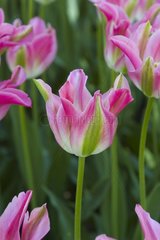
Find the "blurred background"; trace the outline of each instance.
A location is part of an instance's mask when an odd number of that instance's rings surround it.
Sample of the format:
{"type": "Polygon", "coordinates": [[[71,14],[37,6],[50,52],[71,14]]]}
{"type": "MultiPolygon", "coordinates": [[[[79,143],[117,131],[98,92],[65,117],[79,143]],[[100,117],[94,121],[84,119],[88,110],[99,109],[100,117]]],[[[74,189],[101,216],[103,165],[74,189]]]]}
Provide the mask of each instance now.
{"type": "MultiPolygon", "coordinates": [[[[38,91],[30,79],[25,84],[26,92],[31,96],[36,93],[36,101],[32,101],[35,113],[30,109],[25,109],[25,116],[22,120],[20,107],[16,106],[12,107],[7,115],[0,123],[0,212],[2,213],[6,206],[13,196],[32,187],[34,192],[31,207],[39,206],[47,202],[51,223],[51,231],[45,239],[54,240],[73,240],[74,205],[76,188],[77,166],[77,157],[72,156],[59,147],[55,140],[48,123],[44,102],[38,91]],[[29,160],[32,169],[31,173],[33,181],[31,185],[25,159],[29,160]],[[26,132],[23,128],[25,125],[26,132]]],[[[132,94],[135,99],[120,115],[117,134],[114,143],[111,148],[98,155],[87,158],[85,171],[82,218],[83,219],[82,240],[93,240],[100,232],[119,239],[140,239],[139,234],[137,217],[134,211],[135,204],[139,202],[138,181],[138,150],[141,126],[146,100],[140,91],[130,82],[132,94]]],[[[53,92],[57,93],[61,85],[65,82],[70,71],[77,68],[82,68],[89,77],[87,85],[91,93],[100,88],[102,93],[107,91],[112,86],[116,73],[112,72],[106,65],[103,54],[105,45],[105,22],[101,15],[97,14],[95,7],[87,0],[56,0],[44,5],[37,1],[33,1],[33,16],[40,16],[57,30],[58,52],[56,59],[47,71],[40,77],[52,86],[53,92]]],[[[146,176],[148,203],[148,208],[154,219],[160,220],[160,206],[159,202],[160,196],[160,158],[159,145],[160,130],[159,126],[160,112],[160,105],[158,101],[154,104],[154,109],[149,127],[146,153],[146,176]]],[[[4,9],[7,22],[12,22],[17,18],[21,18],[26,25],[29,19],[29,0],[0,0],[0,7],[4,9]]],[[[1,61],[0,79],[8,79],[11,74],[6,64],[4,54],[1,61]]]]}

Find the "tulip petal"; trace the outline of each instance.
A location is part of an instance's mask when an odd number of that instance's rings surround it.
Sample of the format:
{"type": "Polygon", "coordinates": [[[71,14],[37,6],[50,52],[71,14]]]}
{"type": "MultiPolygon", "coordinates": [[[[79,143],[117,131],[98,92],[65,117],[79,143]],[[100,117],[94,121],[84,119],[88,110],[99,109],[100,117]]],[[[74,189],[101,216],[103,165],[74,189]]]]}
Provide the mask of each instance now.
{"type": "Polygon", "coordinates": [[[78,69],[71,72],[68,78],[66,83],[63,85],[59,91],[59,94],[61,98],[65,98],[69,100],[71,103],[75,105],[75,107],[81,111],[85,111],[84,110],[88,104],[88,103],[92,97],[86,87],[87,76],[85,74],[82,69],[78,69]]]}
{"type": "Polygon", "coordinates": [[[43,206],[39,208],[36,208],[31,212],[30,217],[28,211],[25,215],[24,221],[23,224],[21,240],[40,240],[49,232],[50,228],[50,223],[48,213],[46,206],[47,205],[43,205],[43,206]]]}
{"type": "Polygon", "coordinates": [[[141,61],[139,54],[139,51],[135,43],[130,39],[126,37],[122,36],[115,36],[111,38],[111,40],[115,45],[116,46],[121,49],[123,53],[127,56],[132,64],[134,69],[136,69],[140,67],[142,63],[142,59],[141,61]]]}
{"type": "Polygon", "coordinates": [[[138,203],[135,208],[135,210],[138,216],[142,229],[144,234],[145,240],[159,240],[160,232],[160,224],[151,218],[149,213],[144,210],[138,203]]]}
{"type": "Polygon", "coordinates": [[[159,62],[160,60],[160,30],[157,30],[156,32],[152,34],[152,35],[149,39],[146,49],[144,58],[151,57],[153,58],[155,62],[159,62]]]}
{"type": "Polygon", "coordinates": [[[116,240],[114,239],[109,237],[103,234],[104,235],[101,235],[95,238],[97,239],[94,240],[116,240]]]}
{"type": "Polygon", "coordinates": [[[10,104],[23,105],[21,106],[31,107],[32,103],[31,104],[31,99],[29,98],[27,94],[20,90],[12,88],[7,88],[0,91],[0,104],[8,104],[6,105],[10,104]]]}
{"type": "Polygon", "coordinates": [[[26,193],[23,192],[18,195],[18,197],[14,197],[12,201],[13,202],[10,202],[2,215],[1,214],[0,221],[0,226],[1,240],[11,240],[9,239],[16,240],[20,240],[20,234],[19,236],[20,227],[22,223],[23,219],[29,203],[31,199],[32,193],[31,191],[27,191],[26,193]]]}
{"type": "Polygon", "coordinates": [[[6,88],[10,88],[12,87],[14,88],[21,85],[26,79],[26,75],[23,69],[24,68],[22,68],[19,66],[17,66],[13,72],[10,79],[5,81],[0,82],[0,89],[6,88]]]}

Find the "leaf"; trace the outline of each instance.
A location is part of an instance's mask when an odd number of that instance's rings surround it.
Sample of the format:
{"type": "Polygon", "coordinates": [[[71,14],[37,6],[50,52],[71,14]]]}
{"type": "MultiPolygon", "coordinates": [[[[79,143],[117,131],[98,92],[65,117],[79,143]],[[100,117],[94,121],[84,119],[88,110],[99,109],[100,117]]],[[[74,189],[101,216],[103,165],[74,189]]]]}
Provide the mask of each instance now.
{"type": "Polygon", "coordinates": [[[59,198],[52,192],[47,188],[45,186],[44,190],[45,192],[48,196],[52,205],[56,210],[58,214],[59,218],[59,229],[61,236],[62,240],[69,240],[73,239],[73,233],[74,219],[73,214],[67,206],[66,202],[64,202],[59,198]]]}

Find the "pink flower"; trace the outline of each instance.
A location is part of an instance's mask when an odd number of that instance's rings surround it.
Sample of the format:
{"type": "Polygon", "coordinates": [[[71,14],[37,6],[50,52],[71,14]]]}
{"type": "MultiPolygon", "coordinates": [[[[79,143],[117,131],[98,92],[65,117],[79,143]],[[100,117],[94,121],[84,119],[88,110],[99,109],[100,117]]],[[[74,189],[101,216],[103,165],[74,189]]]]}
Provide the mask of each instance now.
{"type": "Polygon", "coordinates": [[[93,2],[98,9],[103,13],[106,18],[107,22],[106,29],[106,39],[105,58],[108,65],[108,66],[116,71],[123,71],[125,67],[124,56],[120,50],[111,42],[110,38],[115,35],[122,35],[127,36],[129,35],[129,31],[130,21],[123,9],[119,6],[104,0],[93,0],[90,2],[93,2]]]}
{"type": "Polygon", "coordinates": [[[17,27],[11,24],[3,22],[5,21],[5,18],[4,13],[2,9],[0,9],[0,54],[2,54],[4,50],[10,47],[17,45],[17,42],[21,39],[31,31],[31,27],[29,26],[25,26],[24,25],[23,30],[17,29],[17,27]]]}
{"type": "Polygon", "coordinates": [[[103,234],[104,235],[101,235],[97,236],[95,240],[115,240],[115,239],[108,237],[107,236],[103,234]]]}
{"type": "Polygon", "coordinates": [[[143,231],[145,240],[159,240],[160,238],[160,224],[151,218],[149,213],[144,210],[139,204],[137,204],[135,210],[137,214],[141,225],[142,231],[143,231]]]}
{"type": "Polygon", "coordinates": [[[29,98],[27,94],[20,90],[16,89],[16,87],[20,85],[25,81],[26,77],[26,76],[23,70],[20,66],[19,67],[18,65],[12,74],[11,78],[8,80],[0,82],[0,120],[5,116],[9,109],[12,104],[20,105],[28,107],[31,107],[31,99],[29,98]]]}
{"type": "Polygon", "coordinates": [[[128,73],[131,79],[138,88],[143,91],[143,93],[149,97],[153,97],[158,98],[160,97],[160,63],[159,65],[160,59],[160,29],[152,33],[152,28],[149,22],[140,25],[130,38],[123,36],[116,36],[112,37],[112,41],[115,45],[115,46],[119,47],[126,56],[126,64],[128,71],[128,73]]]}
{"type": "MultiPolygon", "coordinates": [[[[14,47],[10,48],[7,53],[7,61],[10,68],[12,71],[17,65],[21,65],[24,68],[27,75],[27,78],[31,78],[39,76],[41,74],[47,69],[54,59],[57,51],[57,46],[56,33],[54,29],[49,25],[48,27],[45,26],[45,22],[41,19],[37,17],[36,17],[29,21],[29,26],[32,27],[32,31],[24,38],[20,41],[19,40],[19,45],[14,47]]],[[[19,25],[19,31],[22,31],[24,27],[22,24],[22,27],[18,21],[16,21],[16,25],[19,25]]]]}
{"type": "Polygon", "coordinates": [[[96,91],[93,97],[86,87],[87,76],[84,74],[83,70],[73,70],[70,74],[66,82],[59,91],[59,96],[53,94],[49,86],[41,80],[36,80],[35,82],[46,101],[46,107],[49,123],[52,130],[59,145],[68,152],[80,156],[86,156],[99,153],[107,148],[111,145],[117,126],[117,116],[133,99],[126,79],[121,75],[115,80],[114,87],[104,94],[101,94],[100,91],[96,91]]]}
{"type": "Polygon", "coordinates": [[[26,193],[22,192],[18,195],[18,197],[15,196],[12,201],[12,202],[9,203],[7,207],[3,213],[0,217],[0,226],[1,240],[40,240],[47,234],[50,229],[50,225],[46,204],[39,208],[36,208],[32,211],[30,215],[27,211],[28,206],[31,199],[32,193],[31,191],[27,191],[26,193]]]}

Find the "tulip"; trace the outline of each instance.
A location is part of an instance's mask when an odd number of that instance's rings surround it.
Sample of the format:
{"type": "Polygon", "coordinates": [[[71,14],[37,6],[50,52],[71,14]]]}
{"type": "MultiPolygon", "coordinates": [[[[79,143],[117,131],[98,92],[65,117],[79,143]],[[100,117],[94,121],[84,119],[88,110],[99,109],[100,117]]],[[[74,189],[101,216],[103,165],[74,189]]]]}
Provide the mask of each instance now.
{"type": "Polygon", "coordinates": [[[79,156],[84,157],[101,152],[111,145],[114,137],[117,126],[117,116],[133,99],[126,79],[121,75],[115,80],[114,87],[104,94],[101,94],[100,91],[96,91],[93,97],[86,88],[86,83],[87,77],[82,70],[73,70],[70,74],[66,82],[59,91],[59,97],[52,93],[51,88],[41,80],[36,80],[36,84],[46,101],[46,107],[49,123],[52,130],[59,145],[68,152],[79,156]]]}
{"type": "Polygon", "coordinates": [[[0,226],[1,240],[40,240],[47,234],[50,229],[50,224],[47,210],[46,205],[41,206],[43,207],[36,208],[32,211],[30,215],[27,211],[28,206],[31,199],[32,193],[32,191],[28,191],[25,193],[26,192],[21,192],[17,197],[16,195],[10,203],[9,203],[7,207],[3,213],[0,217],[0,226]]]}
{"type": "Polygon", "coordinates": [[[21,105],[27,107],[31,107],[31,100],[28,96],[27,94],[20,90],[16,89],[16,87],[20,85],[26,80],[26,76],[23,70],[19,65],[13,72],[10,79],[0,82],[0,120],[6,115],[11,105],[15,104],[17,105],[21,105]]]}
{"type": "MultiPolygon", "coordinates": [[[[38,17],[34,17],[36,18],[31,19],[29,23],[29,25],[32,29],[32,31],[24,38],[20,41],[18,45],[10,48],[7,52],[7,62],[11,70],[13,71],[17,65],[21,65],[24,68],[27,75],[27,78],[31,78],[39,76],[41,74],[47,69],[54,59],[56,54],[57,48],[56,32],[55,31],[50,25],[46,28],[44,21],[38,17]]],[[[24,27],[20,25],[20,22],[16,21],[16,24],[19,25],[19,29],[20,29],[24,27]]]]}
{"type": "Polygon", "coordinates": [[[18,27],[11,24],[3,22],[5,21],[5,18],[3,10],[0,7],[0,54],[1,54],[9,47],[11,47],[17,45],[19,41],[29,34],[29,33],[32,29],[31,30],[31,26],[23,26],[23,29],[17,28],[18,27]]]}
{"type": "Polygon", "coordinates": [[[159,240],[160,238],[160,224],[156,221],[151,218],[149,213],[144,210],[138,203],[135,208],[135,210],[138,216],[141,226],[144,236],[145,240],[159,240]]]}
{"type": "Polygon", "coordinates": [[[96,91],[93,97],[86,87],[87,75],[80,69],[71,72],[65,84],[59,89],[59,96],[52,93],[51,87],[41,80],[35,80],[35,82],[46,102],[46,109],[49,122],[51,128],[59,145],[66,151],[79,157],[77,184],[75,210],[75,217],[74,240],[81,240],[81,215],[82,193],[85,162],[85,157],[94,154],[100,153],[111,145],[117,128],[117,116],[133,99],[126,79],[121,75],[115,80],[114,87],[104,94],[101,94],[100,91],[96,91]]]}
{"type": "Polygon", "coordinates": [[[107,2],[115,5],[120,7],[124,9],[125,13],[126,13],[132,22],[139,20],[141,20],[144,16],[145,15],[147,10],[155,4],[160,3],[160,1],[158,0],[136,0],[138,1],[132,0],[91,0],[91,2],[97,2],[106,3],[107,2]]]}
{"type": "Polygon", "coordinates": [[[110,38],[115,35],[123,35],[127,36],[129,35],[129,31],[130,21],[124,11],[120,6],[112,4],[107,1],[92,0],[91,2],[93,2],[96,7],[103,13],[107,21],[106,30],[106,41],[105,54],[104,52],[105,59],[109,67],[114,70],[119,72],[122,71],[123,73],[125,66],[124,56],[121,52],[111,41],[110,38]]]}
{"type": "Polygon", "coordinates": [[[97,236],[95,240],[115,240],[115,239],[108,237],[107,236],[103,234],[104,235],[101,235],[97,236]]]}
{"type": "Polygon", "coordinates": [[[129,38],[122,36],[116,36],[112,37],[112,41],[115,45],[120,48],[127,57],[126,62],[127,67],[129,76],[133,82],[146,96],[151,97],[160,98],[160,67],[159,63],[160,59],[160,29],[152,33],[151,30],[152,30],[151,26],[149,22],[146,23],[141,24],[135,32],[132,37],[133,38],[129,38]]]}

